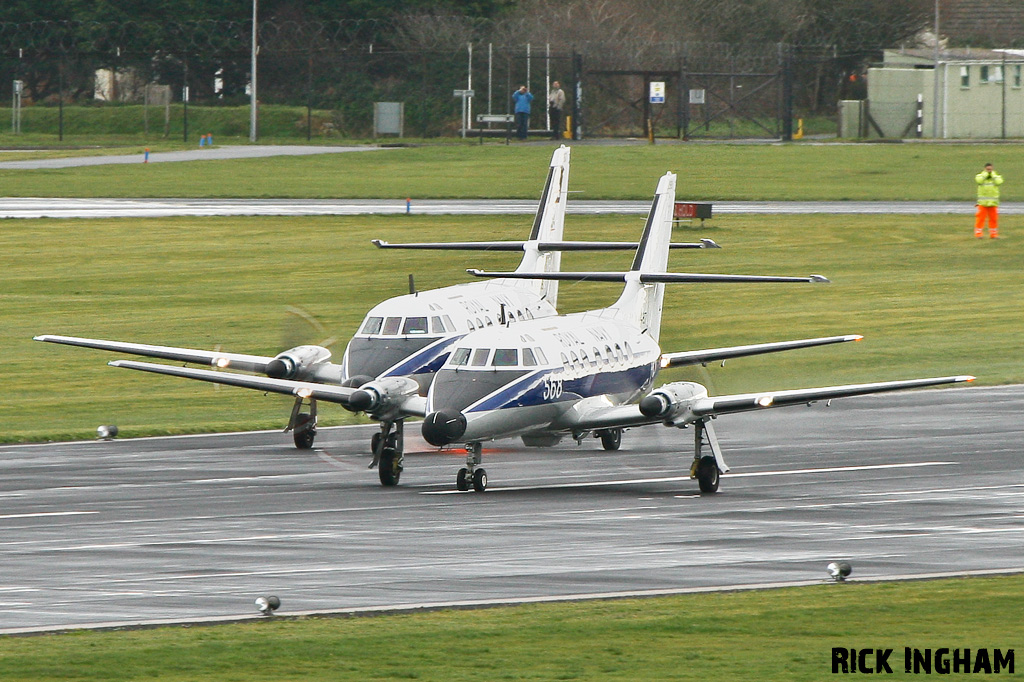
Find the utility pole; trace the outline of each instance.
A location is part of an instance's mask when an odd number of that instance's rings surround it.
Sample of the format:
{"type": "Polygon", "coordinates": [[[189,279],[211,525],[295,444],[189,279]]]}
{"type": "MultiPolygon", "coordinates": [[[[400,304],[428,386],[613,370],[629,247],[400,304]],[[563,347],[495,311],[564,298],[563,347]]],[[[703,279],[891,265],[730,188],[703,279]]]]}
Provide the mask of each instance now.
{"type": "Polygon", "coordinates": [[[257,41],[257,10],[258,0],[253,0],[252,11],[251,59],[250,100],[250,134],[249,138],[251,142],[256,142],[257,138],[257,54],[258,50],[257,41]]]}

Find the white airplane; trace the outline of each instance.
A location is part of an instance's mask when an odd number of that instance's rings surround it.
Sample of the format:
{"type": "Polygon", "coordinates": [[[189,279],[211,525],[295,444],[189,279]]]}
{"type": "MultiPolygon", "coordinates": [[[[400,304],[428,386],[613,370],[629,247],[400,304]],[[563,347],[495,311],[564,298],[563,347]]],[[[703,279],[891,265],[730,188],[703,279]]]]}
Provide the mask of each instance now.
{"type": "MultiPolygon", "coordinates": [[[[396,297],[382,302],[369,311],[347,347],[341,364],[333,363],[331,350],[319,345],[299,345],[271,357],[57,335],[40,335],[35,340],[210,366],[219,369],[264,374],[268,378],[345,388],[330,398],[354,411],[366,410],[364,394],[394,397],[425,396],[434,373],[443,363],[455,341],[473,330],[556,315],[557,281],[506,279],[462,284],[396,297]],[[343,397],[361,387],[365,390],[352,403],[343,397]]],[[[562,241],[571,149],[563,145],[554,151],[529,240],[522,242],[469,242],[449,244],[391,244],[375,239],[379,248],[440,248],[444,249],[520,251],[524,254],[516,273],[558,271],[561,250],[611,250],[637,248],[635,243],[562,241]]],[[[381,432],[372,438],[372,467],[385,460],[379,471],[384,485],[396,484],[402,468],[404,414],[390,408],[366,411],[381,424],[381,432]]],[[[297,392],[286,432],[291,430],[297,448],[312,448],[316,434],[317,395],[297,392]]],[[[718,248],[717,244],[706,239],[696,243],[671,244],[672,248],[718,248]]],[[[222,384],[234,381],[226,377],[222,384]]]]}
{"type": "Polygon", "coordinates": [[[710,420],[720,415],[865,394],[969,381],[975,377],[958,376],[718,396],[709,396],[706,387],[692,382],[671,382],[650,392],[660,369],[757,354],[858,340],[862,337],[852,335],[664,354],[658,344],[665,283],[701,281],[785,281],[828,282],[816,274],[805,278],[775,278],[665,273],[676,178],[671,172],[661,179],[633,265],[628,273],[543,273],[531,275],[471,272],[480,276],[530,276],[556,280],[625,282],[621,297],[607,308],[477,331],[462,337],[432,382],[425,404],[409,407],[427,413],[421,429],[425,441],[438,447],[465,442],[469,457],[457,477],[458,490],[486,490],[487,474],[480,466],[482,442],[519,436],[526,445],[552,446],[567,434],[578,440],[590,432],[598,433],[606,450],[618,449],[623,428],[660,423],[676,427],[694,426],[695,451],[691,472],[702,492],[718,492],[720,475],[728,470],[710,420]]]}

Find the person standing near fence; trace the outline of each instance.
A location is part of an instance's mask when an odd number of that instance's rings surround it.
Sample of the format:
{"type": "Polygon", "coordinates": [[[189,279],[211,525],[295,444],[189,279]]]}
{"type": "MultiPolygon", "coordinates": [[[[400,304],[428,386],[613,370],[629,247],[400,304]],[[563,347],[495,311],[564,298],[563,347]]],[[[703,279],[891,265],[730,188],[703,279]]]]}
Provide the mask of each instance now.
{"type": "Polygon", "coordinates": [[[988,223],[989,237],[993,239],[998,238],[998,211],[1000,191],[999,187],[1004,181],[1001,175],[994,170],[993,164],[989,163],[984,166],[984,170],[975,176],[975,181],[978,186],[977,191],[977,197],[976,216],[974,234],[975,238],[982,238],[986,219],[988,223]]]}
{"type": "Polygon", "coordinates": [[[513,93],[514,107],[514,111],[517,129],[517,138],[521,140],[527,139],[531,109],[531,104],[534,97],[529,91],[526,85],[521,85],[519,89],[513,93]]]}
{"type": "Polygon", "coordinates": [[[560,137],[563,118],[563,112],[566,100],[563,90],[561,89],[559,81],[553,81],[548,96],[549,115],[552,134],[552,139],[556,140],[560,137]]]}

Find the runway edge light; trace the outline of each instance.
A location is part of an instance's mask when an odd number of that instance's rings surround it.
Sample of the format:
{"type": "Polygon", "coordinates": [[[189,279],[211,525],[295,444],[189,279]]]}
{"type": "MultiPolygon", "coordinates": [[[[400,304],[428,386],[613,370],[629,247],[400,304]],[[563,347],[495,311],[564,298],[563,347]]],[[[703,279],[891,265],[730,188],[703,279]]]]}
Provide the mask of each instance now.
{"type": "Polygon", "coordinates": [[[852,573],[852,566],[847,562],[842,561],[838,562],[832,562],[828,564],[827,569],[829,576],[836,582],[843,582],[852,573]]]}
{"type": "Polygon", "coordinates": [[[263,615],[268,616],[273,615],[273,612],[279,608],[281,603],[279,598],[275,596],[261,596],[255,600],[255,604],[258,609],[263,615]]]}

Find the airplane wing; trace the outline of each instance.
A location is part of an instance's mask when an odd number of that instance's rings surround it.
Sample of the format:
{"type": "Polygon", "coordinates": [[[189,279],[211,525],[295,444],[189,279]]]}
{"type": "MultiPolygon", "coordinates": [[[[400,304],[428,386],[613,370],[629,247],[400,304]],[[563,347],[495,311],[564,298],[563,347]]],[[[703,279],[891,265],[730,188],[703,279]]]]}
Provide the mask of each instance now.
{"type": "Polygon", "coordinates": [[[728,395],[702,398],[695,401],[689,406],[689,412],[696,417],[704,417],[770,408],[804,404],[819,401],[877,393],[973,381],[976,377],[967,375],[908,380],[835,386],[815,388],[728,395]]]}
{"type": "Polygon", "coordinates": [[[298,396],[342,404],[348,404],[349,398],[358,389],[352,388],[258,376],[252,376],[209,370],[127,360],[119,360],[107,363],[112,367],[123,368],[191,379],[293,396],[298,396]]]}
{"type": "MultiPolygon", "coordinates": [[[[490,251],[520,252],[524,250],[527,242],[521,241],[461,242],[435,243],[402,243],[394,244],[378,239],[372,239],[372,243],[380,249],[490,251]]],[[[542,252],[555,251],[611,251],[622,250],[635,251],[638,247],[638,242],[598,242],[576,241],[537,242],[537,249],[542,252]]],[[[682,243],[670,243],[669,249],[722,248],[711,239],[702,239],[698,242],[682,243]]]]}
{"type": "Polygon", "coordinates": [[[830,283],[828,279],[820,275],[812,275],[804,277],[686,273],[634,273],[612,272],[490,272],[477,269],[467,269],[467,273],[476,277],[493,278],[550,280],[568,281],[625,282],[628,275],[635,275],[641,283],[674,283],[755,282],[759,283],[774,282],[830,283]]]}
{"type": "Polygon", "coordinates": [[[267,364],[275,359],[270,357],[153,345],[54,335],[41,335],[33,338],[39,341],[111,351],[196,364],[201,364],[250,372],[265,373],[267,364]]]}
{"type": "Polygon", "coordinates": [[[845,342],[859,341],[864,338],[859,335],[845,335],[781,342],[757,344],[661,354],[661,367],[666,368],[702,364],[735,358],[845,342]]]}
{"type": "Polygon", "coordinates": [[[973,381],[975,377],[966,375],[909,380],[833,386],[826,387],[717,396],[708,396],[700,384],[684,382],[662,386],[651,393],[638,404],[614,406],[582,404],[569,411],[554,427],[577,431],[628,427],[659,423],[676,426],[682,426],[709,417],[727,414],[811,403],[824,400],[973,381]]]}

